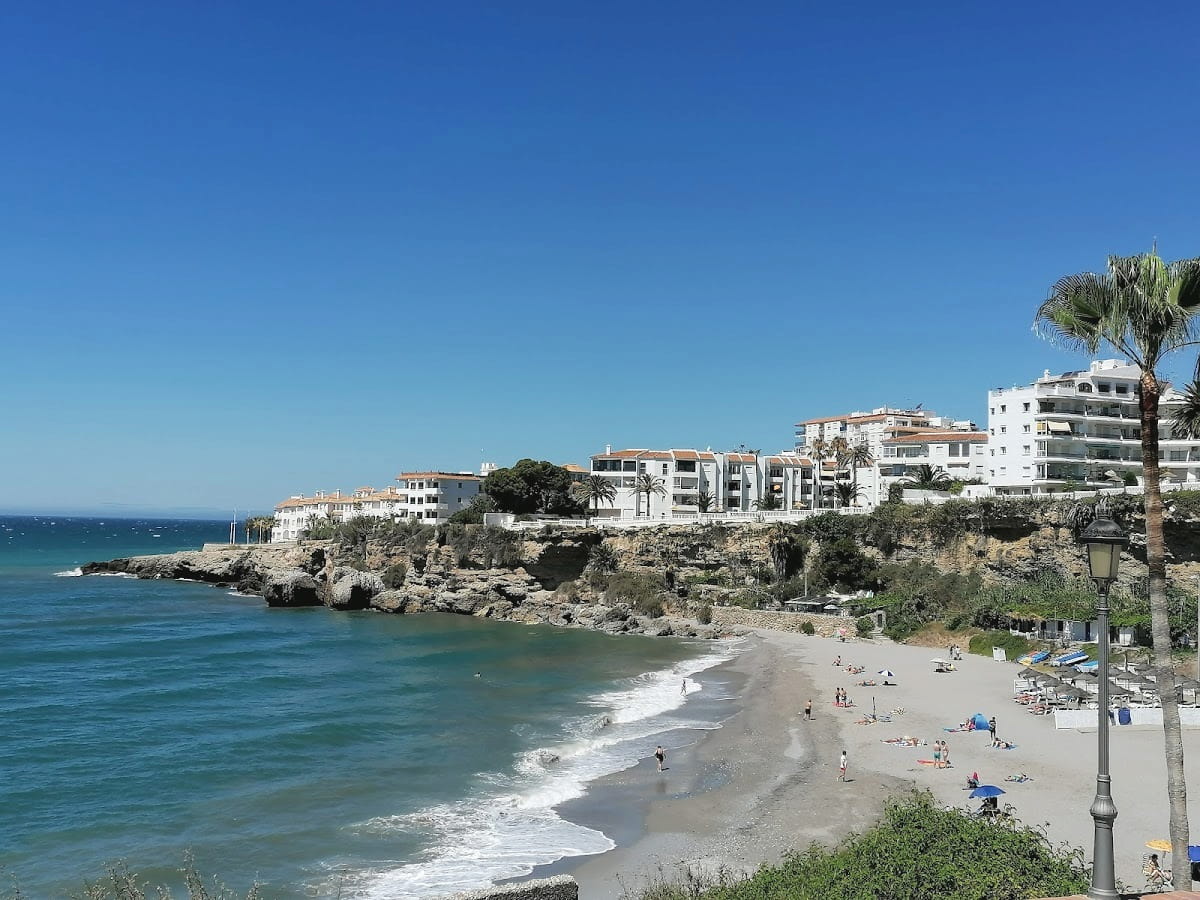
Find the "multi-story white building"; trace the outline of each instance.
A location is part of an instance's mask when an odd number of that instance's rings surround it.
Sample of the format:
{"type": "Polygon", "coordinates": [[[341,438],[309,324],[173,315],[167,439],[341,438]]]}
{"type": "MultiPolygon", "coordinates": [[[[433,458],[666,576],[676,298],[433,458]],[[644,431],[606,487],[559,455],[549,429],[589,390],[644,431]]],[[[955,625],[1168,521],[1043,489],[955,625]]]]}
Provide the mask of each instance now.
{"type": "Polygon", "coordinates": [[[427,471],[402,473],[396,477],[407,497],[407,503],[401,508],[400,517],[419,518],[427,524],[441,524],[455,513],[465,508],[480,491],[482,478],[470,472],[450,473],[446,472],[427,471]]]}
{"type": "MultiPolygon", "coordinates": [[[[1110,487],[1142,476],[1138,383],[1140,369],[1122,360],[1094,360],[1087,369],[1052,376],[1048,370],[1032,384],[988,391],[988,482],[999,494],[1044,494],[1076,489],[1110,487]]],[[[1200,441],[1171,439],[1169,417],[1182,398],[1166,385],[1160,404],[1160,458],[1164,477],[1178,483],[1200,481],[1200,441]]]]}
{"type": "Polygon", "coordinates": [[[327,519],[339,522],[358,516],[393,519],[401,517],[408,501],[407,495],[396,485],[379,491],[369,486],[359,488],[351,493],[318,491],[311,497],[296,494],[275,507],[275,524],[271,537],[272,542],[295,540],[316,521],[327,519]]]}
{"type": "Polygon", "coordinates": [[[679,449],[666,450],[628,449],[613,451],[610,446],[605,452],[592,457],[591,473],[610,479],[617,490],[617,500],[611,505],[600,503],[599,515],[618,517],[644,516],[666,518],[674,514],[689,515],[699,512],[699,494],[707,494],[711,499],[710,512],[733,512],[757,510],[767,495],[775,496],[779,509],[808,509],[812,493],[812,462],[791,452],[768,456],[741,452],[720,453],[709,450],[679,449]],[[663,494],[636,492],[638,475],[648,475],[659,480],[663,494]]]}
{"type": "Polygon", "coordinates": [[[856,478],[864,501],[870,506],[886,500],[886,479],[879,474],[878,466],[885,463],[885,441],[923,432],[973,432],[976,426],[970,420],[956,420],[923,410],[880,407],[867,412],[854,412],[841,415],[810,419],[796,424],[796,453],[810,456],[814,443],[819,439],[829,442],[840,437],[851,447],[865,447],[876,464],[861,466],[853,473],[833,460],[824,460],[822,467],[822,485],[825,495],[831,495],[836,480],[856,478]]]}
{"type": "Polygon", "coordinates": [[[985,432],[929,430],[887,439],[883,442],[883,456],[877,461],[882,499],[887,499],[887,492],[891,485],[910,475],[924,464],[945,471],[952,480],[961,481],[977,480],[986,483],[988,474],[988,461],[987,450],[988,436],[985,432]]]}

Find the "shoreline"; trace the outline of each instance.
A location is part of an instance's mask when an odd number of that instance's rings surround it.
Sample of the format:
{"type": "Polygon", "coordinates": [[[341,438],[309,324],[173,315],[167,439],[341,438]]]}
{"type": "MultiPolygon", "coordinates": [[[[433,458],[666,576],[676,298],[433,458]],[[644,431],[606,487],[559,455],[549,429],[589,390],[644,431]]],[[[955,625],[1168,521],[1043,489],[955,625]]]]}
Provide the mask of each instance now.
{"type": "MultiPolygon", "coordinates": [[[[561,805],[562,817],[604,831],[618,846],[599,855],[569,857],[534,871],[528,879],[566,872],[578,880],[581,900],[630,900],[661,877],[677,882],[685,869],[742,875],[815,842],[829,846],[878,822],[886,799],[915,787],[930,790],[941,805],[975,809],[963,787],[970,772],[1006,790],[1004,798],[1022,824],[1043,829],[1052,843],[1082,848],[1089,860],[1093,825],[1088,811],[1095,788],[1096,730],[1055,730],[1052,717],[1032,716],[1012,700],[1012,681],[1021,666],[967,654],[954,673],[936,674],[929,660],[945,653],[934,648],[895,644],[885,639],[847,641],[756,630],[749,646],[734,659],[704,673],[712,679],[740,679],[740,698],[731,717],[668,754],[669,771],[659,776],[649,756],[634,767],[593,781],[584,797],[561,805]],[[997,718],[999,736],[1017,744],[1012,751],[992,750],[987,733],[946,732],[977,711],[997,718]],[[932,757],[932,743],[941,738],[951,743],[952,766],[939,770],[918,761],[932,757]],[[886,667],[896,673],[896,686],[861,687],[855,683],[886,667]],[[880,716],[902,707],[889,723],[855,724],[872,710],[872,698],[880,716]],[[832,705],[834,687],[844,687],[856,705],[845,710],[832,705]],[[850,760],[847,784],[837,782],[837,756],[844,747],[850,760]],[[865,673],[851,676],[831,662],[837,657],[865,666],[865,673]],[[920,747],[896,747],[884,739],[912,735],[927,742],[920,747]],[[812,698],[814,721],[803,722],[804,701],[812,698]],[[1004,778],[1023,772],[1032,778],[1026,783],[1008,783],[1004,778]]],[[[1145,841],[1166,836],[1168,819],[1161,729],[1157,728],[1115,729],[1111,742],[1114,799],[1119,811],[1115,836],[1118,879],[1139,887],[1145,841]]],[[[1200,730],[1184,731],[1189,777],[1200,776],[1200,730]]],[[[1200,797],[1193,793],[1188,806],[1193,819],[1200,811],[1200,797]]]]}

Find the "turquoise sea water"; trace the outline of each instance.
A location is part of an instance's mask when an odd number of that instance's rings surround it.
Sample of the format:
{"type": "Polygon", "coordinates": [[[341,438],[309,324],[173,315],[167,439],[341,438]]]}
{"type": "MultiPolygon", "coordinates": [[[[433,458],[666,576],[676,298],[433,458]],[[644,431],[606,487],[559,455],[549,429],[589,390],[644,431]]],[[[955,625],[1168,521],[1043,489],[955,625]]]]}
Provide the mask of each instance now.
{"type": "Polygon", "coordinates": [[[425,897],[516,876],[564,856],[601,852],[613,844],[604,834],[562,820],[553,807],[584,792],[588,781],[646,758],[666,730],[708,724],[690,719],[682,680],[728,656],[718,645],[489,622],[454,616],[394,616],[313,609],[280,610],[208,585],[105,576],[73,577],[74,568],[89,560],[194,547],[227,534],[227,523],[0,517],[0,866],[31,898],[62,897],[117,858],[154,880],[171,881],[189,849],[200,867],[243,891],[257,878],[269,896],[425,897]]]}

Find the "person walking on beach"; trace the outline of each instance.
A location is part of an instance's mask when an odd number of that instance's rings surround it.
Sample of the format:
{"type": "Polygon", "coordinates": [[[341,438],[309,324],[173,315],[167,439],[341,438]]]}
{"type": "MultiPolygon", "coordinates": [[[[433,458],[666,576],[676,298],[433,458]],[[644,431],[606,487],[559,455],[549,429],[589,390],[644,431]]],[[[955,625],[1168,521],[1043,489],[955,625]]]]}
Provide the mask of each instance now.
{"type": "Polygon", "coordinates": [[[811,699],[806,701],[804,712],[804,716],[806,720],[812,720],[812,703],[811,699]]]}
{"type": "Polygon", "coordinates": [[[663,764],[665,760],[665,752],[662,746],[658,745],[654,754],[657,762],[657,768],[659,772],[663,772],[663,764]]]}
{"type": "Polygon", "coordinates": [[[845,782],[846,778],[847,764],[848,759],[846,750],[842,750],[839,761],[839,782],[845,782]]]}
{"type": "Polygon", "coordinates": [[[942,768],[941,761],[942,755],[941,751],[942,743],[940,739],[935,741],[933,747],[933,753],[934,767],[939,769],[942,768]]]}
{"type": "Polygon", "coordinates": [[[988,722],[988,727],[990,736],[994,744],[996,737],[996,720],[993,715],[988,722]]]}

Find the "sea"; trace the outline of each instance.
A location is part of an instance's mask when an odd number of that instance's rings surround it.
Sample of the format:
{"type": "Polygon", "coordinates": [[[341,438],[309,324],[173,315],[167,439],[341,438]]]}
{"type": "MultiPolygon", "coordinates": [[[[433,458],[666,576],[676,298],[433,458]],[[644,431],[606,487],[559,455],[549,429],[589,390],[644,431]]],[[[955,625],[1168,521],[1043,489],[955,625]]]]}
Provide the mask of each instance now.
{"type": "Polygon", "coordinates": [[[228,522],[144,519],[0,516],[0,895],[17,887],[30,900],[74,895],[120,861],[151,883],[179,887],[185,857],[241,894],[257,883],[264,897],[424,898],[492,884],[571,857],[602,853],[614,846],[609,834],[563,819],[556,807],[586,794],[597,779],[642,763],[674,733],[718,727],[713,705],[704,703],[705,673],[738,652],[735,644],[605,634],[436,614],[413,616],[269,608],[258,598],[200,583],[80,575],[86,561],[187,549],[227,538],[228,522]]]}

